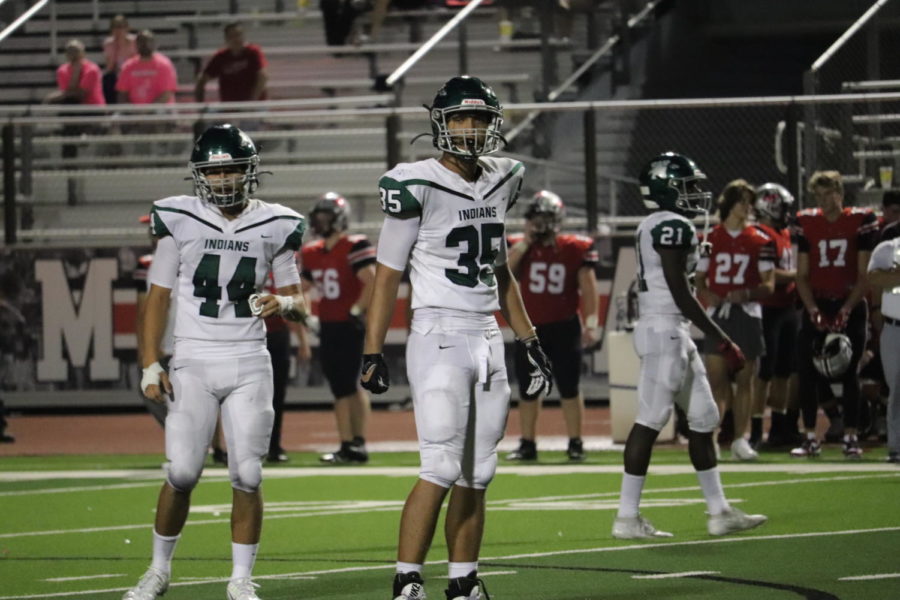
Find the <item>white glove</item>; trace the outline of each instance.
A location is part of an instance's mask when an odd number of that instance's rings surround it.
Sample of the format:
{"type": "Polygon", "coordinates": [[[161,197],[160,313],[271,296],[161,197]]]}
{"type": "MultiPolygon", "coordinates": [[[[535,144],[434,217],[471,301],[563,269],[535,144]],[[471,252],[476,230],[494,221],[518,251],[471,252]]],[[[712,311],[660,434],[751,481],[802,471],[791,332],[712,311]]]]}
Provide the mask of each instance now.
{"type": "Polygon", "coordinates": [[[160,375],[165,371],[158,361],[142,369],[141,389],[142,393],[146,393],[148,386],[153,385],[159,386],[161,382],[160,375]]]}

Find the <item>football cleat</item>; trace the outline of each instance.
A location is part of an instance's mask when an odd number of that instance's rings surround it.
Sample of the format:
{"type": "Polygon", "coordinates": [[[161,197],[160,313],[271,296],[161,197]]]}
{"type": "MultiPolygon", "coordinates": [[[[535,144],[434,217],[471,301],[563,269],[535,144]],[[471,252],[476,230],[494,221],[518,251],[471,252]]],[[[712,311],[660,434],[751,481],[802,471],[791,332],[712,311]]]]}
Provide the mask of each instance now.
{"type": "Polygon", "coordinates": [[[260,585],[253,583],[249,577],[230,580],[228,584],[226,590],[228,600],[260,600],[255,591],[260,585]]]}
{"type": "Polygon", "coordinates": [[[710,535],[719,536],[738,532],[751,529],[761,525],[767,521],[766,515],[757,514],[749,515],[736,508],[733,507],[717,515],[711,515],[708,520],[708,531],[710,535]]]}
{"type": "Polygon", "coordinates": [[[128,591],[123,595],[122,600],[153,600],[165,594],[167,590],[169,582],[169,574],[150,566],[140,579],[136,586],[128,591]]]}
{"type": "Polygon", "coordinates": [[[817,457],[821,454],[821,445],[817,440],[808,438],[802,442],[801,446],[795,448],[790,451],[790,455],[797,458],[806,457],[812,458],[817,457]]]}
{"type": "Polygon", "coordinates": [[[393,600],[424,600],[426,597],[424,586],[424,582],[419,572],[413,572],[405,573],[396,573],[393,583],[393,600]]]}
{"type": "Polygon", "coordinates": [[[338,451],[331,453],[327,453],[320,456],[320,461],[324,463],[333,464],[365,464],[368,460],[368,454],[365,446],[354,445],[344,442],[338,451]]]}
{"type": "Polygon", "coordinates": [[[733,441],[731,445],[731,453],[733,458],[740,461],[752,461],[758,459],[758,453],[753,449],[745,438],[741,437],[733,441]]]}
{"type": "Polygon", "coordinates": [[[890,451],[886,459],[886,462],[895,464],[900,463],[900,451],[890,451]]]}
{"type": "Polygon", "coordinates": [[[532,440],[520,439],[520,444],[518,448],[506,455],[506,460],[525,461],[532,461],[537,460],[537,455],[536,442],[532,440]]]}
{"type": "Polygon", "coordinates": [[[857,439],[854,438],[843,441],[843,454],[848,459],[860,459],[863,453],[863,451],[857,439]]]}
{"type": "Polygon", "coordinates": [[[573,438],[569,440],[568,448],[566,452],[567,456],[570,461],[583,461],[585,458],[585,453],[583,447],[583,441],[579,438],[573,438]]]}
{"type": "Polygon", "coordinates": [[[649,520],[638,514],[636,517],[616,517],[614,521],[612,532],[612,536],[617,539],[641,539],[664,538],[673,537],[673,533],[657,530],[649,520]]]}
{"type": "Polygon", "coordinates": [[[490,600],[487,590],[482,580],[477,577],[476,571],[472,571],[465,577],[454,578],[450,579],[448,588],[445,592],[447,600],[481,600],[483,591],[485,600],[490,600]]]}

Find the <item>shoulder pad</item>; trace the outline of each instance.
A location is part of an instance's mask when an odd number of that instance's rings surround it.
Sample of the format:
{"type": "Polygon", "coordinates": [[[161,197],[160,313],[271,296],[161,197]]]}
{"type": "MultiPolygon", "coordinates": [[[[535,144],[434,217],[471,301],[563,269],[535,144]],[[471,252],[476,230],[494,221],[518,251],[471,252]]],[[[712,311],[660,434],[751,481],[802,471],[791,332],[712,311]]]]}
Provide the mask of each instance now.
{"type": "MultiPolygon", "coordinates": [[[[415,181],[411,180],[400,181],[386,174],[378,181],[382,211],[392,217],[403,219],[417,218],[421,216],[422,210],[421,203],[410,191],[407,186],[408,181],[415,181]]],[[[389,174],[399,174],[402,170],[396,169],[389,174]]]]}
{"type": "Polygon", "coordinates": [[[685,219],[667,219],[656,224],[651,230],[652,245],[667,248],[681,248],[686,249],[692,247],[695,231],[693,225],[685,219]]]}

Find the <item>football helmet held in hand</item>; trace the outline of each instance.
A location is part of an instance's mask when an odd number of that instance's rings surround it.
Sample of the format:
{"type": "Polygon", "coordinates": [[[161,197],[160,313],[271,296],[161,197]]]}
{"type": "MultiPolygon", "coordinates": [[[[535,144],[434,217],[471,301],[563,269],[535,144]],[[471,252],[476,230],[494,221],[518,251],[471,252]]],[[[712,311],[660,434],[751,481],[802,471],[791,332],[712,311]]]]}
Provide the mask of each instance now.
{"type": "Polygon", "coordinates": [[[692,159],[674,152],[665,152],[652,159],[640,174],[640,190],[646,207],[651,210],[669,210],[690,218],[708,213],[713,194],[705,189],[708,181],[706,176],[692,159]]]}
{"type": "Polygon", "coordinates": [[[836,379],[844,375],[851,363],[853,351],[851,342],[848,336],[842,333],[831,332],[821,335],[814,340],[812,349],[813,353],[812,361],[815,368],[820,374],[828,379],[836,379]]]}

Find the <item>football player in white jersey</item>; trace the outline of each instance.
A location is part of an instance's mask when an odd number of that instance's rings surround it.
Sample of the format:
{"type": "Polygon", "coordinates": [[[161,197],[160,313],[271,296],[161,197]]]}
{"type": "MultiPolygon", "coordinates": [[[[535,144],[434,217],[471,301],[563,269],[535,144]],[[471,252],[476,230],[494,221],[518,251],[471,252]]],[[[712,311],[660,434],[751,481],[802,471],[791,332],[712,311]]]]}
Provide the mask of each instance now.
{"type": "Polygon", "coordinates": [[[483,585],[477,577],[477,563],[484,526],[485,490],[496,470],[496,445],[504,435],[510,392],[504,358],[504,343],[493,312],[500,310],[519,341],[526,346],[531,365],[529,387],[532,393],[546,393],[550,387],[550,368],[525,309],[517,285],[506,263],[504,221],[521,188],[524,166],[516,160],[486,156],[501,149],[502,108],[492,89],[477,78],[464,76],[451,78],[438,92],[430,110],[433,144],[442,152],[440,158],[396,165],[379,180],[382,208],[386,215],[378,243],[376,275],[368,317],[361,384],[374,393],[384,393],[390,384],[382,349],[403,271],[410,263],[413,317],[406,350],[407,370],[414,407],[421,462],[419,478],[407,499],[401,519],[397,565],[392,598],[396,600],[425,599],[422,569],[444,498],[452,487],[445,527],[449,556],[449,585],[445,596],[451,600],[479,599],[483,585]]]}
{"type": "Polygon", "coordinates": [[[302,320],[306,314],[294,253],[301,245],[306,220],[291,209],[250,198],[257,186],[258,153],[250,137],[229,124],[208,128],[196,141],[190,160],[196,195],[171,197],[155,202],[151,213],[153,233],[159,240],[149,275],[150,286],[141,323],[142,390],[149,399],[169,404],[165,427],[166,447],[166,480],[159,494],[153,537],[153,564],[122,600],[152,600],[167,591],[172,556],[189,511],[190,495],[201,474],[206,453],[220,411],[228,453],[228,468],[233,490],[231,523],[233,569],[226,591],[228,600],[258,600],[251,574],[259,542],[262,521],[261,462],[267,451],[274,417],[272,367],[266,347],[264,318],[277,313],[293,320],[302,320]],[[168,374],[159,366],[160,342],[166,323],[171,290],[177,295],[174,352],[168,374]],[[277,294],[260,295],[270,270],[274,276],[277,294]]]}
{"type": "Polygon", "coordinates": [[[708,507],[707,529],[710,535],[722,535],[755,527],[767,521],[764,515],[749,515],[729,505],[724,495],[717,466],[713,434],[720,420],[701,357],[690,335],[690,324],[694,323],[709,339],[718,341],[717,349],[734,373],[745,363],[741,350],[708,316],[693,294],[690,281],[698,262],[698,239],[691,218],[708,213],[711,194],[703,189],[707,177],[690,158],[669,151],[652,159],[640,176],[641,192],[646,206],[654,212],[641,222],[636,231],[636,246],[638,263],[639,319],[634,332],[635,349],[641,360],[636,421],[627,439],[624,454],[624,469],[619,509],[612,528],[613,537],[623,539],[671,537],[671,533],[660,531],[639,513],[639,504],[655,440],[669,419],[675,402],[686,412],[689,429],[689,453],[708,507]]]}

